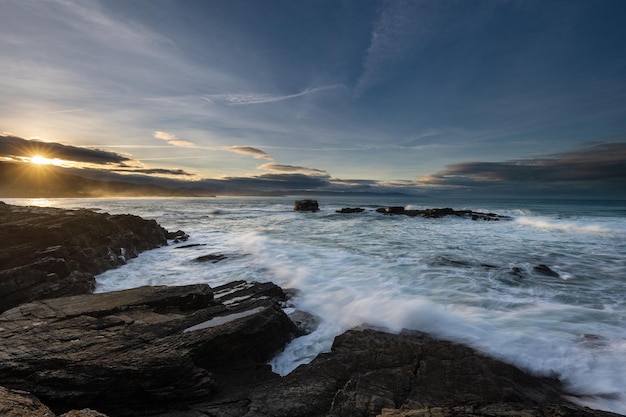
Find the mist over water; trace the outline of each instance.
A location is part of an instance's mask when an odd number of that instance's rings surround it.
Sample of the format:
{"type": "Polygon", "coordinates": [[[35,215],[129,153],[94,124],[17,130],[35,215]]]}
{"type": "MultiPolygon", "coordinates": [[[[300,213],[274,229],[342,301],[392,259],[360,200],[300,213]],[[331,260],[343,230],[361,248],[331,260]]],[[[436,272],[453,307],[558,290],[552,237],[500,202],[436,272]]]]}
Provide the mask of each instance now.
{"type": "Polygon", "coordinates": [[[333,338],[347,329],[365,323],[395,331],[410,328],[466,344],[537,374],[558,376],[583,405],[626,414],[626,202],[515,200],[415,200],[383,199],[376,201],[372,198],[319,198],[320,213],[293,213],[293,198],[136,199],[47,200],[42,204],[28,200],[5,200],[9,203],[98,208],[111,213],[131,213],[155,219],[168,230],[183,229],[192,236],[187,243],[205,245],[181,250],[170,246],[143,253],[123,267],[98,276],[98,291],[109,291],[145,285],[179,285],[202,282],[214,286],[234,280],[272,281],[284,288],[298,288],[301,294],[293,300],[294,307],[321,317],[319,329],[292,342],[270,362],[276,373],[285,374],[330,348],[333,338]],[[448,207],[510,215],[511,221],[487,222],[456,218],[429,219],[382,215],[373,211],[377,207],[409,204],[411,208],[448,207]],[[199,255],[222,254],[229,258],[216,264],[194,262],[199,255]],[[334,211],[346,206],[368,208],[362,214],[338,214],[334,211]],[[558,277],[544,275],[534,267],[546,264],[558,277]]]}

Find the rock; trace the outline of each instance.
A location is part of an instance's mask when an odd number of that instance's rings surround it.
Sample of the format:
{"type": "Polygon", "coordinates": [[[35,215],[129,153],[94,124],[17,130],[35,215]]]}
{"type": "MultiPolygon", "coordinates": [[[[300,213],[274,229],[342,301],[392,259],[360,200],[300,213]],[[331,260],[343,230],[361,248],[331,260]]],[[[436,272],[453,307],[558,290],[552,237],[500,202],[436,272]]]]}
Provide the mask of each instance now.
{"type": "Polygon", "coordinates": [[[206,244],[201,244],[197,243],[195,244],[191,244],[180,246],[175,247],[174,249],[188,249],[194,247],[202,246],[206,246],[206,244]]]}
{"type": "Polygon", "coordinates": [[[538,416],[615,416],[610,413],[583,408],[569,403],[562,398],[559,383],[556,379],[535,377],[527,374],[515,367],[484,356],[465,346],[432,338],[422,333],[410,331],[395,335],[371,329],[358,329],[349,331],[336,338],[330,353],[321,354],[310,364],[301,366],[281,380],[263,384],[250,393],[249,416],[297,417],[302,416],[432,416],[538,416]]]}
{"type": "Polygon", "coordinates": [[[276,378],[265,363],[297,333],[297,328],[277,304],[286,297],[280,288],[270,283],[256,284],[235,282],[213,290],[204,284],[179,287],[143,287],[124,291],[49,299],[22,305],[0,314],[0,385],[29,392],[35,395],[57,413],[72,409],[92,408],[117,417],[177,409],[185,404],[213,398],[240,386],[276,378]]]}
{"type": "Polygon", "coordinates": [[[60,417],[107,417],[106,415],[101,413],[97,411],[86,408],[87,409],[77,410],[72,410],[59,416],[60,417]]]}
{"type": "Polygon", "coordinates": [[[469,218],[473,220],[497,221],[504,219],[510,219],[509,217],[491,213],[474,212],[469,210],[455,210],[451,208],[432,208],[421,210],[406,210],[404,207],[398,206],[386,207],[376,209],[377,212],[385,214],[403,214],[411,217],[438,218],[449,216],[453,216],[469,218]]]}
{"type": "Polygon", "coordinates": [[[54,297],[90,293],[95,285],[94,275],[124,264],[126,260],[137,256],[140,252],[167,244],[167,232],[153,220],[147,220],[131,215],[112,215],[85,210],[67,210],[51,208],[13,206],[3,203],[0,207],[0,312],[25,302],[54,297]]]}
{"type": "Polygon", "coordinates": [[[177,243],[181,241],[187,241],[189,237],[185,232],[181,230],[177,230],[176,232],[166,232],[166,238],[169,240],[173,240],[177,243]]]}
{"type": "Polygon", "coordinates": [[[358,208],[352,208],[349,207],[345,208],[340,209],[342,210],[337,210],[336,213],[347,214],[356,213],[360,213],[364,211],[365,211],[365,209],[357,207],[358,208]]]}
{"type": "Polygon", "coordinates": [[[315,212],[319,211],[319,206],[317,201],[315,200],[296,200],[294,204],[294,211],[306,211],[315,212]]]}
{"type": "Polygon", "coordinates": [[[44,405],[34,396],[27,392],[7,389],[3,387],[0,387],[0,415],[11,417],[55,417],[55,415],[49,408],[44,405]]]}
{"type": "Polygon", "coordinates": [[[508,274],[518,279],[522,279],[526,277],[525,273],[523,269],[519,267],[512,267],[511,270],[508,271],[508,274]]]}
{"type": "Polygon", "coordinates": [[[392,207],[378,208],[376,211],[380,213],[389,214],[405,214],[405,208],[400,206],[396,206],[392,207]]]}
{"type": "Polygon", "coordinates": [[[533,267],[533,272],[543,275],[551,277],[560,277],[560,275],[548,266],[544,264],[540,264],[533,267]]]}
{"type": "Polygon", "coordinates": [[[207,254],[209,255],[204,255],[196,258],[195,261],[200,262],[207,262],[216,263],[228,258],[226,256],[222,254],[207,254]]]}

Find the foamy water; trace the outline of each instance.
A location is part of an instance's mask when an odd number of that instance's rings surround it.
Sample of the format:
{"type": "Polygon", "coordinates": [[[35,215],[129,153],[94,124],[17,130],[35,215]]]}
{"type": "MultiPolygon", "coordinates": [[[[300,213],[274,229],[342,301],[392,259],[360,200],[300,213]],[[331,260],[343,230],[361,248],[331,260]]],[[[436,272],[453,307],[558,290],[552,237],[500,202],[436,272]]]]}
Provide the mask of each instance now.
{"type": "Polygon", "coordinates": [[[481,201],[390,200],[319,198],[322,211],[315,213],[293,213],[293,198],[218,198],[214,199],[4,200],[9,203],[98,208],[111,213],[131,213],[154,219],[169,230],[183,229],[192,236],[186,244],[204,244],[183,250],[169,246],[144,253],[123,267],[98,276],[98,291],[109,291],[145,285],[178,285],[204,282],[214,286],[234,280],[271,281],[285,288],[298,288],[302,293],[293,301],[296,308],[318,315],[322,322],[315,332],[295,340],[270,362],[276,372],[284,374],[313,359],[318,353],[329,350],[334,337],[353,326],[366,323],[396,331],[407,327],[464,343],[537,374],[558,376],[583,405],[626,414],[626,204],[613,202],[481,201]],[[429,219],[382,215],[372,210],[386,205],[408,205],[412,208],[449,207],[511,215],[512,221],[486,222],[457,218],[429,219]],[[197,256],[221,253],[229,258],[215,264],[194,262],[197,256]],[[361,214],[335,214],[335,210],[347,206],[359,206],[369,209],[361,214]],[[560,276],[545,276],[532,269],[545,264],[560,276]]]}

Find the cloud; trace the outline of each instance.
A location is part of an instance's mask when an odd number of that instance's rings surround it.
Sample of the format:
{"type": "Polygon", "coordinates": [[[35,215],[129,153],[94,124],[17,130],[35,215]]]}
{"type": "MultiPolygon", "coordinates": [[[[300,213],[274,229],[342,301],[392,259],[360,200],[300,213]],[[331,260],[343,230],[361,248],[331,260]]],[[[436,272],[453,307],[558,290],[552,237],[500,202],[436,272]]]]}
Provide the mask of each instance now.
{"type": "Polygon", "coordinates": [[[307,89],[297,93],[286,95],[275,95],[263,93],[251,93],[253,92],[241,93],[211,94],[200,96],[204,100],[213,103],[221,103],[229,105],[246,105],[272,103],[300,97],[326,90],[341,88],[346,89],[346,86],[341,84],[333,84],[307,89]]]}
{"type": "Polygon", "coordinates": [[[422,46],[426,38],[430,36],[436,22],[432,16],[424,16],[426,2],[415,0],[389,0],[384,3],[383,8],[371,34],[370,44],[363,63],[363,71],[355,86],[355,94],[358,96],[387,77],[392,68],[422,46]]]}
{"type": "Polygon", "coordinates": [[[316,176],[329,176],[328,172],[323,170],[316,169],[297,166],[278,164],[273,162],[260,165],[258,168],[262,170],[270,171],[282,173],[296,173],[305,175],[316,176]]]}
{"type": "Polygon", "coordinates": [[[232,146],[226,149],[227,150],[236,153],[250,155],[258,159],[265,159],[270,160],[274,159],[270,155],[263,151],[259,149],[253,147],[245,146],[232,146]]]}
{"type": "Polygon", "coordinates": [[[87,148],[60,144],[60,143],[42,141],[33,139],[29,140],[13,136],[0,135],[0,157],[12,159],[20,160],[24,157],[31,157],[36,155],[43,156],[50,159],[55,158],[76,162],[98,164],[120,164],[132,161],[130,158],[113,152],[92,148],[87,148]]]}
{"type": "Polygon", "coordinates": [[[626,182],[626,142],[594,144],[578,150],[529,159],[513,160],[501,162],[468,162],[449,165],[444,171],[418,178],[418,183],[428,186],[486,188],[508,189],[512,192],[537,189],[551,189],[557,192],[565,191],[568,187],[572,189],[586,189],[593,191],[621,190],[626,182]]]}
{"type": "Polygon", "coordinates": [[[110,170],[116,172],[125,172],[138,174],[155,175],[178,176],[182,176],[195,177],[196,175],[185,171],[181,169],[174,169],[152,168],[154,169],[146,168],[139,168],[135,169],[131,168],[129,169],[116,169],[110,170]]]}
{"type": "Polygon", "coordinates": [[[197,145],[191,141],[182,140],[176,136],[170,133],[162,131],[155,131],[153,135],[155,138],[160,139],[165,141],[169,144],[174,146],[183,147],[193,147],[197,145]]]}

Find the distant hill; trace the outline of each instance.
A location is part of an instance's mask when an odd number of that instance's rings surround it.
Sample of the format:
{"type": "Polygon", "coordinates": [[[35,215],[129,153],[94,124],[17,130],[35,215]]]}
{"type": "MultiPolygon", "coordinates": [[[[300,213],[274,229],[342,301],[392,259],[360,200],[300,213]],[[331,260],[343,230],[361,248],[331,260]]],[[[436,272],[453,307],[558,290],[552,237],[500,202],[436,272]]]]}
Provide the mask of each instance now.
{"type": "Polygon", "coordinates": [[[179,189],[170,188],[148,184],[138,184],[130,182],[98,180],[65,173],[63,168],[51,166],[36,166],[26,163],[0,162],[0,197],[11,198],[43,198],[66,197],[70,198],[85,197],[97,197],[120,196],[134,197],[151,196],[207,196],[208,193],[179,189]]]}

